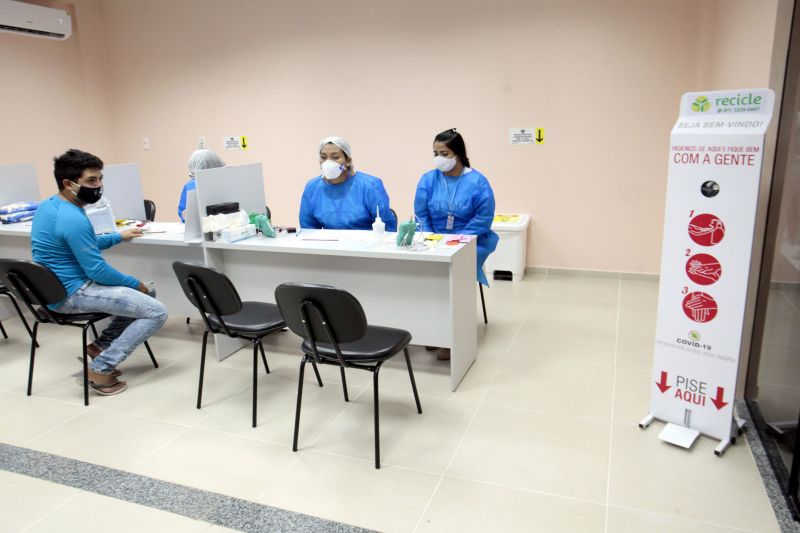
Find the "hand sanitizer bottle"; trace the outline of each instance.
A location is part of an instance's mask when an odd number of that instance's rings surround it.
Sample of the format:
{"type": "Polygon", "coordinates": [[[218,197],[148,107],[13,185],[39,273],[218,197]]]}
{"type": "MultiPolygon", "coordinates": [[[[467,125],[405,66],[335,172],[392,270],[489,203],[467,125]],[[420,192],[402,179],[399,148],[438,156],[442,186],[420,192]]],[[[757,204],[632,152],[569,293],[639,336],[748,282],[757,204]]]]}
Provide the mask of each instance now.
{"type": "Polygon", "coordinates": [[[385,232],[385,224],[380,217],[379,208],[377,206],[377,215],[375,220],[372,226],[373,234],[377,243],[381,243],[383,240],[385,232]]]}

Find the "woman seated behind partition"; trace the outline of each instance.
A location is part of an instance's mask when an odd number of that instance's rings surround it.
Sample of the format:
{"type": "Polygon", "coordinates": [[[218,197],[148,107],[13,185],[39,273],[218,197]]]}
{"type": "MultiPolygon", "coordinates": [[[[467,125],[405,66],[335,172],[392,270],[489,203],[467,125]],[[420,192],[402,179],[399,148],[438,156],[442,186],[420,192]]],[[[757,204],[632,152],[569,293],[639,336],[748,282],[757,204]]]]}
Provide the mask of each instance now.
{"type": "Polygon", "coordinates": [[[299,216],[301,228],[320,229],[349,229],[370,230],[378,213],[386,225],[386,231],[396,231],[397,221],[390,208],[389,198],[380,178],[355,170],[349,143],[340,137],[327,137],[320,142],[319,151],[321,174],[307,182],[302,196],[299,216]]]}
{"type": "Polygon", "coordinates": [[[196,171],[201,170],[222,167],[226,166],[224,162],[214,151],[207,149],[198,149],[193,152],[188,160],[189,180],[183,187],[180,198],[178,208],[178,212],[181,222],[185,222],[185,214],[188,191],[194,190],[196,187],[195,175],[196,171]]]}

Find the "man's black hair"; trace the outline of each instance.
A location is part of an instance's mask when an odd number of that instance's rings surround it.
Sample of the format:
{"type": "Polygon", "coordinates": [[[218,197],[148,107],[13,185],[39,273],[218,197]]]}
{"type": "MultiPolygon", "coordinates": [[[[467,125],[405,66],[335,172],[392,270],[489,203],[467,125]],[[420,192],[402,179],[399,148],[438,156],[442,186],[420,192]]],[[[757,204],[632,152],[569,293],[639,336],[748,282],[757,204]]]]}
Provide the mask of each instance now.
{"type": "Polygon", "coordinates": [[[59,190],[64,189],[63,180],[66,179],[75,182],[82,176],[84,170],[89,169],[103,170],[103,161],[98,157],[90,153],[75,149],[71,149],[60,156],[54,158],[54,175],[59,190]]]}

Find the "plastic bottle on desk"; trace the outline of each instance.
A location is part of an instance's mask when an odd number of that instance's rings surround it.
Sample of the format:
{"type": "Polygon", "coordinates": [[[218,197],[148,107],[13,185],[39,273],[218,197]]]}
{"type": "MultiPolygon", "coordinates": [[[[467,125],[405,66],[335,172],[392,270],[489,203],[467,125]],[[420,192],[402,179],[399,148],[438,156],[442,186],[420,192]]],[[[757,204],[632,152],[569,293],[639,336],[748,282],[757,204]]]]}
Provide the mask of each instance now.
{"type": "Polygon", "coordinates": [[[376,243],[382,243],[385,233],[385,224],[380,217],[379,211],[379,207],[377,207],[377,215],[375,220],[372,225],[373,234],[375,239],[376,243]]]}

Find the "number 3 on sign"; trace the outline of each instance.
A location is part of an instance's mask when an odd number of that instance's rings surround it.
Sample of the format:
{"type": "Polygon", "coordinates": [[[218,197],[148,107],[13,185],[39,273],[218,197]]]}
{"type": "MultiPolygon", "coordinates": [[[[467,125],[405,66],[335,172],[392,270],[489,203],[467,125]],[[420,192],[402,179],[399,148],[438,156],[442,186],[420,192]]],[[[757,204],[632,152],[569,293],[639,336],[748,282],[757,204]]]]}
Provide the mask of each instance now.
{"type": "Polygon", "coordinates": [[[688,287],[686,286],[685,285],[681,291],[681,294],[687,294],[688,292],[688,287]]]}

